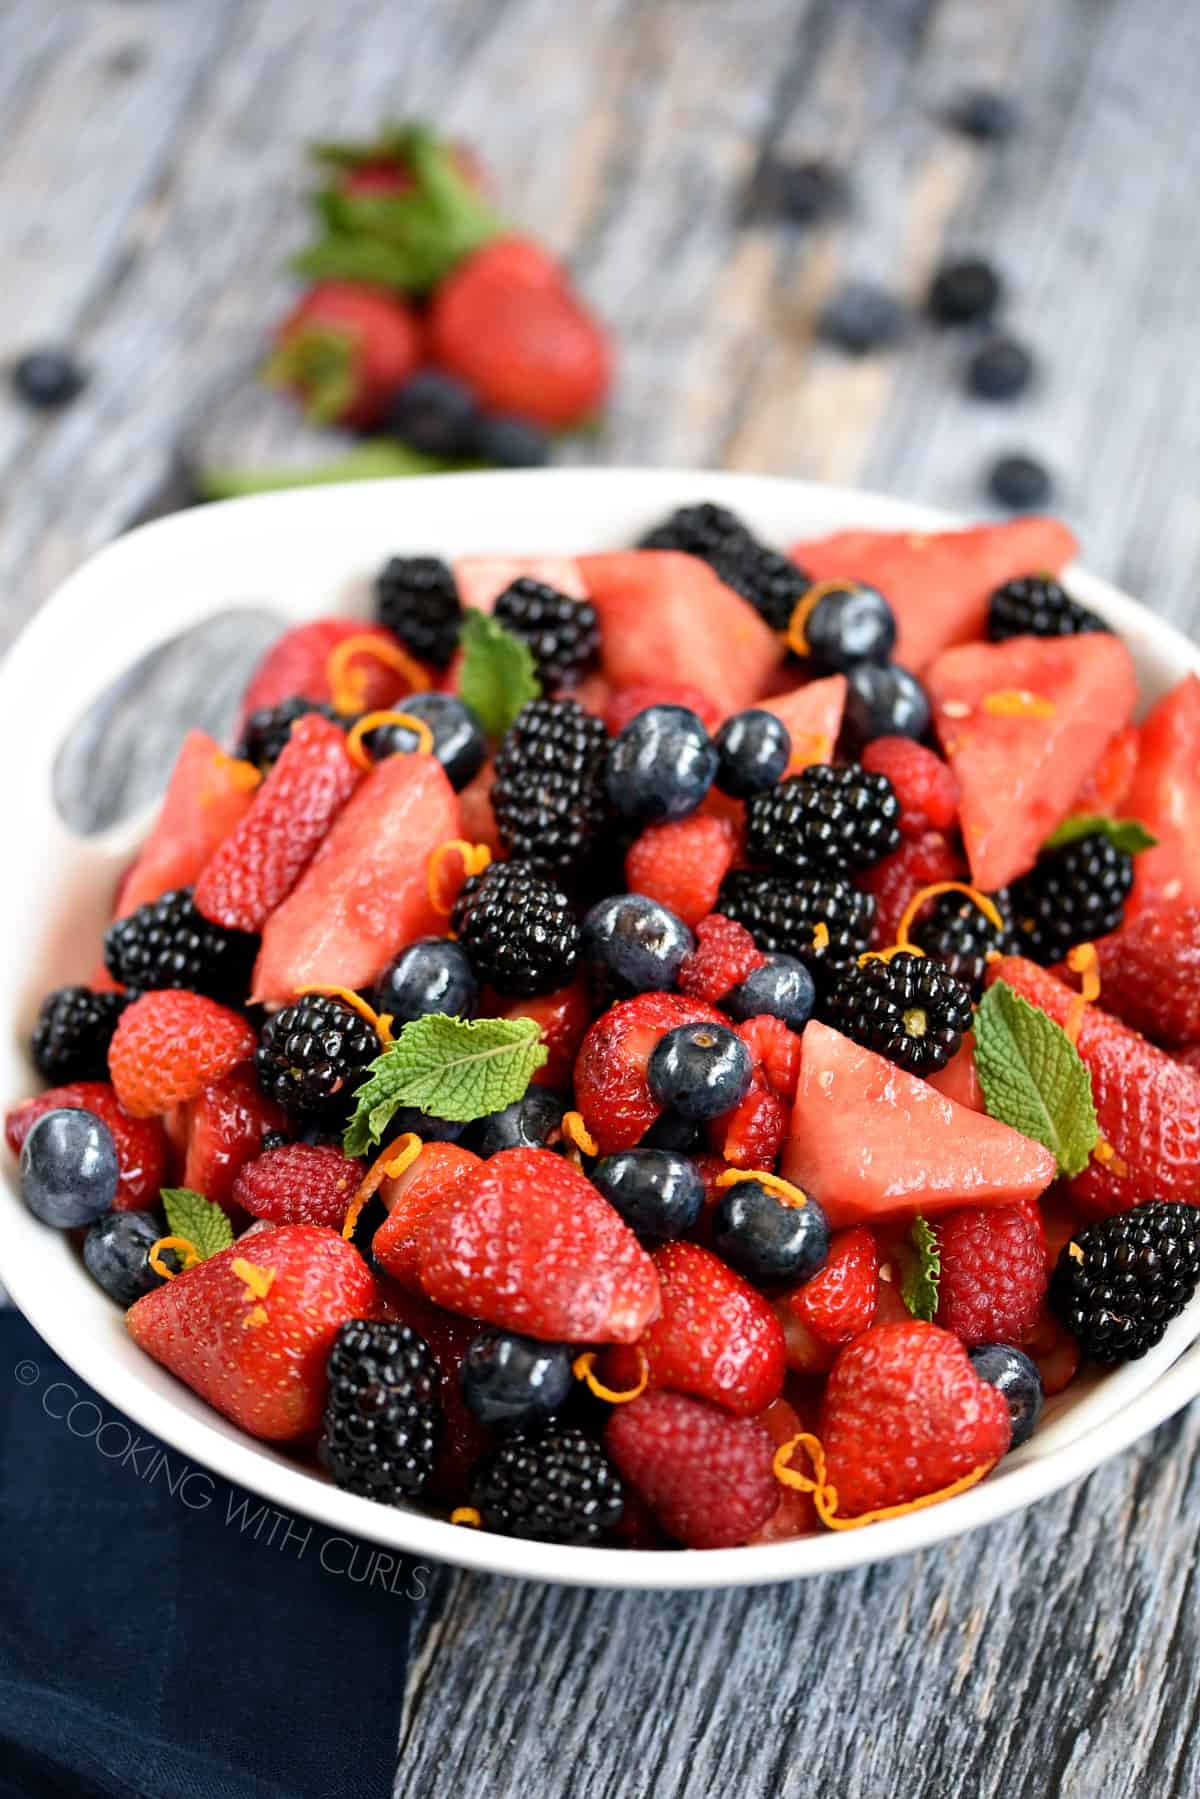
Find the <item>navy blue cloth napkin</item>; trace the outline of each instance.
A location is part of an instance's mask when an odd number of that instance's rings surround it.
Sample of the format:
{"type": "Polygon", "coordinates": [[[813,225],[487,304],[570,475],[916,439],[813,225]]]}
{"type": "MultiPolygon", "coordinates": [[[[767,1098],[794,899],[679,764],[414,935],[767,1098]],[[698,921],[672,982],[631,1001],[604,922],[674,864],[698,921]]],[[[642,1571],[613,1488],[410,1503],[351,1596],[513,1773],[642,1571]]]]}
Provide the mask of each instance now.
{"type": "Polygon", "coordinates": [[[0,1796],[9,1799],[376,1799],[391,1793],[412,1610],[430,1580],[430,1570],[266,1506],[147,1437],[71,1373],[13,1310],[0,1311],[0,1796]]]}

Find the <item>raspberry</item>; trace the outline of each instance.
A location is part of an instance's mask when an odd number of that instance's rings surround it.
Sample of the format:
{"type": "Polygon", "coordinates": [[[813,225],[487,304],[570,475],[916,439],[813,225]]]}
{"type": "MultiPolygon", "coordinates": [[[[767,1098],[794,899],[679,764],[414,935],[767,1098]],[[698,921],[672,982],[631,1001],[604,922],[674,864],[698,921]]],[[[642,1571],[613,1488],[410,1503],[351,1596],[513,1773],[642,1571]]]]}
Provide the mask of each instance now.
{"type": "Polygon", "coordinates": [[[457,646],[462,619],[462,609],[454,575],[445,562],[430,556],[392,557],[381,570],[375,581],[376,610],[381,621],[415,657],[440,670],[447,667],[457,646]]]}
{"type": "Polygon", "coordinates": [[[443,1418],[438,1400],[442,1376],[428,1345],[406,1325],[385,1320],[352,1319],[340,1326],[328,1363],[329,1390],[318,1453],[339,1487],[382,1503],[396,1503],[421,1492],[431,1478],[443,1418]]]}
{"type": "Polygon", "coordinates": [[[864,869],[898,848],[900,805],[886,776],[865,771],[857,765],[814,764],[750,799],[746,807],[746,847],[749,860],[800,873],[864,869]]]}
{"type": "Polygon", "coordinates": [[[1048,1283],[1044,1253],[1038,1232],[1027,1216],[1011,1207],[982,1208],[968,1207],[939,1216],[933,1228],[938,1241],[941,1266],[936,1322],[970,1347],[989,1342],[1023,1345],[1037,1326],[1048,1283]]]}
{"type": "Polygon", "coordinates": [[[1042,854],[1031,871],[1012,884],[1010,894],[1014,924],[1020,953],[1041,964],[1049,965],[1061,960],[1074,945],[1093,940],[1121,927],[1125,904],[1133,885],[1133,856],[1117,848],[1104,834],[1094,833],[1042,854]]]}
{"type": "Polygon", "coordinates": [[[871,942],[874,947],[883,948],[895,942],[900,921],[914,894],[923,887],[944,881],[965,878],[965,864],[943,835],[930,831],[920,838],[906,842],[862,877],[862,885],[875,899],[875,926],[871,942]]]}
{"type": "Polygon", "coordinates": [[[68,986],[50,992],[43,1000],[32,1036],[31,1053],[36,1069],[46,1080],[58,1083],[103,1080],[107,1073],[107,1056],[115,1028],[129,1000],[124,994],[94,991],[86,986],[68,986]]]}
{"type": "Polygon", "coordinates": [[[1050,1305],[1090,1357],[1108,1365],[1140,1358],[1163,1337],[1167,1324],[1181,1313],[1190,1300],[1200,1277],[1200,1213],[1190,1204],[1153,1203],[1086,1227],[1060,1253],[1051,1284],[1050,1305]]]}
{"type": "Polygon", "coordinates": [[[505,995],[527,996],[554,990],[569,982],[578,962],[579,928],[566,893],[528,862],[493,863],[483,874],[467,879],[455,902],[451,922],[479,977],[505,995]]]}
{"type": "Polygon", "coordinates": [[[800,1074],[802,1047],[801,1037],[778,1018],[770,1015],[761,1015],[736,1025],[735,1030],[751,1050],[756,1066],[760,1067],[768,1085],[777,1094],[788,1099],[794,1098],[800,1074]]]}
{"type": "Polygon", "coordinates": [[[651,1392],[613,1411],[605,1431],[605,1447],[621,1475],[651,1508],[664,1531],[690,1548],[718,1548],[742,1544],[776,1511],[780,1490],[773,1473],[774,1441],[757,1420],[735,1417],[702,1401],[667,1392],[651,1392]]]}
{"type": "Polygon", "coordinates": [[[737,845],[737,831],[727,819],[698,814],[682,819],[651,825],[643,831],[626,854],[625,869],[628,891],[644,895],[667,907],[692,928],[714,909],[722,880],[734,861],[737,845]]]}
{"type": "Polygon", "coordinates": [[[748,930],[734,920],[715,912],[699,921],[695,926],[696,946],[683,960],[677,980],[679,992],[717,1005],[730,990],[766,961],[748,930]]]}
{"type": "Polygon", "coordinates": [[[605,812],[602,771],[607,736],[602,724],[573,699],[535,700],[524,707],[502,741],[497,756],[491,803],[502,844],[515,859],[534,861],[548,868],[573,869],[590,848],[605,812]]]}
{"type": "Polygon", "coordinates": [[[601,638],[596,610],[590,601],[572,598],[546,583],[525,575],[513,581],[496,599],[493,613],[497,621],[529,645],[543,690],[549,692],[574,684],[596,656],[601,638]]]}
{"type": "Polygon", "coordinates": [[[294,1122],[336,1129],[344,1123],[353,1107],[353,1095],[368,1065],[379,1055],[379,1039],[372,1025],[338,998],[309,993],[270,1017],[264,1026],[255,1053],[255,1071],[262,1089],[294,1122]]]}
{"type": "Polygon", "coordinates": [[[331,1145],[289,1143],[266,1151],[242,1167],[233,1185],[232,1199],[253,1217],[266,1219],[275,1224],[304,1224],[328,1226],[339,1230],[362,1177],[362,1168],[331,1145]]]}
{"type": "Polygon", "coordinates": [[[879,1253],[870,1229],[859,1225],[835,1235],[825,1267],[789,1295],[786,1303],[794,1315],[823,1343],[837,1348],[869,1329],[875,1318],[879,1296],[879,1253]]]}
{"type": "Polygon", "coordinates": [[[212,923],[197,912],[190,888],[173,889],[115,921],[106,932],[104,953],[107,968],[117,982],[131,990],[184,988],[236,1005],[246,995],[258,946],[258,937],[212,923]]]}
{"type": "Polygon", "coordinates": [[[254,1030],[245,1018],[207,998],[182,990],[167,990],[143,995],[128,1006],[120,1018],[109,1049],[109,1069],[119,1102],[135,1117],[149,1117],[191,1099],[253,1054],[256,1041],[254,1030]]]}
{"type": "Polygon", "coordinates": [[[588,1544],[599,1542],[620,1523],[624,1505],[621,1480],[597,1443],[578,1429],[554,1420],[540,1431],[514,1430],[477,1474],[472,1494],[486,1528],[507,1535],[557,1543],[588,1544]]]}
{"type": "Polygon", "coordinates": [[[86,1080],[51,1089],[12,1108],[5,1117],[5,1138],[11,1152],[18,1156],[25,1137],[34,1122],[47,1111],[58,1109],[86,1109],[99,1118],[111,1130],[117,1154],[119,1177],[114,1203],[115,1210],[136,1210],[157,1206],[161,1189],[167,1178],[168,1143],[162,1124],[157,1118],[135,1119],[122,1108],[110,1083],[86,1080]]]}
{"type": "Polygon", "coordinates": [[[654,1386],[690,1393],[744,1417],[759,1412],[779,1394],[785,1371],[783,1333],[768,1301],[742,1277],[710,1251],[694,1243],[674,1242],[662,1246],[652,1257],[661,1291],[661,1310],[639,1341],[654,1386]]]}
{"type": "Polygon", "coordinates": [[[679,1025],[705,1022],[726,1024],[721,1014],[702,1001],[655,990],[617,1003],[595,1020],[583,1039],[575,1070],[575,1102],[602,1155],[635,1146],[663,1111],[649,1091],[647,1068],[651,1053],[664,1035],[679,1025]]]}
{"type": "Polygon", "coordinates": [[[604,713],[604,722],[609,733],[615,736],[639,713],[653,706],[670,705],[685,707],[697,714],[710,732],[715,731],[721,722],[721,708],[701,690],[689,684],[664,681],[660,683],[638,683],[618,688],[613,694],[604,713]]]}
{"type": "Polygon", "coordinates": [[[1200,906],[1181,911],[1146,911],[1116,934],[1097,943],[1103,1005],[1135,1029],[1170,1048],[1200,1043],[1200,906]]]}
{"type": "Polygon", "coordinates": [[[769,1085],[760,1071],[756,1072],[750,1088],[737,1106],[713,1121],[709,1128],[709,1141],[729,1165],[745,1169],[772,1170],[787,1133],[788,1105],[769,1085]]]}
{"type": "Polygon", "coordinates": [[[861,760],[864,769],[888,777],[900,805],[899,829],[905,838],[917,839],[930,829],[948,833],[956,825],[959,793],[957,780],[949,765],[931,750],[909,738],[897,737],[879,737],[864,747],[861,760]]]}

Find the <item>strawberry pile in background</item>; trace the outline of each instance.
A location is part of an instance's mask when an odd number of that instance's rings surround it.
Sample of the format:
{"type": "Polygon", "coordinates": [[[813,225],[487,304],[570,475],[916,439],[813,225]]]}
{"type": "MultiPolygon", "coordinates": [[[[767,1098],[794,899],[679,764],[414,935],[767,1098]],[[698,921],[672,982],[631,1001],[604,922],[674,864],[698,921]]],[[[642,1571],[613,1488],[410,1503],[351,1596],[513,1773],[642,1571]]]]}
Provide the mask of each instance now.
{"type": "MultiPolygon", "coordinates": [[[[231,750],[194,730],[183,744],[157,823],[121,883],[97,974],[47,995],[33,1034],[32,1059],[50,1089],[10,1110],[5,1127],[31,1211],[81,1241],[83,1261],[143,1349],[249,1433],[317,1456],[340,1486],[387,1504],[427,1503],[460,1524],[556,1542],[714,1548],[863,1525],[965,1491],[1026,1439],[1084,1361],[1107,1367],[1150,1351],[1194,1293],[1200,1262],[1200,680],[1188,676],[1138,722],[1130,651],[1057,577],[1076,548],[1068,530],[1045,518],[931,534],[848,531],[774,552],[728,510],[700,502],[659,521],[636,548],[582,556],[394,556],[376,576],[374,622],[322,617],[286,631],[252,676],[231,750]]],[[[334,211],[313,264],[338,279],[369,251],[334,211]]],[[[350,164],[364,204],[382,179],[370,161],[350,164]]]]}

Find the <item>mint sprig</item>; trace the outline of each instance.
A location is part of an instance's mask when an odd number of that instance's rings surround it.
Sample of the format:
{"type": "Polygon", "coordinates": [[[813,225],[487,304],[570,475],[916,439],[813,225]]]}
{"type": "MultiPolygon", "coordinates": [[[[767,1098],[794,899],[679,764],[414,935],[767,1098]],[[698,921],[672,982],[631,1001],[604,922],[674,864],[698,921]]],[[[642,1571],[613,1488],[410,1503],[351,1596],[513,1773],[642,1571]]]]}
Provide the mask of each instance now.
{"type": "Polygon", "coordinates": [[[195,479],[202,498],[221,499],[301,487],[453,471],[466,465],[428,456],[391,440],[370,438],[339,457],[308,466],[263,468],[259,469],[219,467],[202,468],[195,479]]]}
{"type": "Polygon", "coordinates": [[[495,1112],[523,1096],[534,1073],[547,1061],[548,1052],[533,1018],[464,1020],[432,1013],[407,1023],[396,1040],[371,1063],[364,1084],[357,1089],[355,1109],[343,1136],[345,1155],[359,1158],[380,1142],[398,1108],[407,1107],[456,1122],[468,1122],[495,1112]]]}
{"type": "Polygon", "coordinates": [[[1132,856],[1155,846],[1158,840],[1138,819],[1116,819],[1109,816],[1096,814],[1078,814],[1065,819],[1048,838],[1042,848],[1052,850],[1091,835],[1102,835],[1117,849],[1132,856]]]}
{"type": "Polygon", "coordinates": [[[1055,1155],[1061,1175],[1070,1177],[1081,1172],[1100,1137],[1089,1072],[1063,1027],[1000,979],[990,986],[974,1015],[975,1061],[988,1113],[1044,1145],[1055,1155]]]}
{"type": "Polygon", "coordinates": [[[488,738],[495,741],[502,737],[524,706],[542,694],[530,646],[493,618],[475,609],[467,610],[460,635],[463,659],[459,683],[459,697],[476,713],[488,738]]]}
{"type": "Polygon", "coordinates": [[[924,1217],[919,1214],[913,1220],[910,1237],[914,1258],[905,1275],[901,1289],[903,1302],[913,1317],[928,1322],[933,1321],[937,1313],[941,1267],[938,1242],[932,1228],[924,1217]]]}
{"type": "Polygon", "coordinates": [[[203,1260],[231,1246],[234,1240],[230,1219],[221,1207],[196,1191],[185,1188],[162,1188],[161,1197],[171,1235],[186,1239],[193,1244],[203,1260]]]}

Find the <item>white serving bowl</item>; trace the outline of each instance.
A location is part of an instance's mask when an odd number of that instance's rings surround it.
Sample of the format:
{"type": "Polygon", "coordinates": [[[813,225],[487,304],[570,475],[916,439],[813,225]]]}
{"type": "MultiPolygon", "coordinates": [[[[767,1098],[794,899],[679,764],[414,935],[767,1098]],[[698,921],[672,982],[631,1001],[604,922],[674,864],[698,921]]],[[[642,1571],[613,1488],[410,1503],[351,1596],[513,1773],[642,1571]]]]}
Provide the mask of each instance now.
{"type": "MultiPolygon", "coordinates": [[[[146,821],[128,821],[102,838],[78,839],[62,824],[50,796],[58,744],[93,701],[140,656],[198,622],[235,607],[270,608],[292,622],[327,611],[364,611],[368,579],[392,552],[578,552],[627,545],[674,507],[706,497],[731,506],[773,544],[844,527],[931,529],[959,522],[896,500],[779,478],[655,470],[569,471],[459,475],[285,492],[192,510],[145,526],[102,551],[67,581],[33,621],[0,670],[0,716],[8,748],[10,877],[3,890],[0,982],[6,1024],[0,1039],[0,1099],[7,1106],[36,1087],[23,1045],[44,989],[86,975],[95,963],[115,875],[127,860],[146,821]]],[[[979,1486],[938,1506],[857,1531],[825,1534],[761,1547],[698,1552],[571,1548],[504,1538],[342,1493],[313,1471],[239,1431],[133,1346],[118,1310],[91,1281],[71,1243],[35,1220],[20,1201],[12,1158],[5,1154],[0,1206],[0,1278],[33,1325],[80,1377],[129,1417],[194,1463],[327,1527],[408,1553],[504,1574],[597,1586],[683,1588],[764,1583],[833,1571],[915,1550],[1017,1510],[1082,1476],[1191,1399],[1200,1388],[1200,1352],[1183,1353],[1200,1330],[1200,1298],[1147,1357],[1110,1374],[1085,1378],[1049,1404],[1038,1435],[979,1486]]],[[[1113,625],[1132,649],[1147,702],[1200,664],[1200,652],[1177,632],[1103,581],[1073,571],[1072,590],[1113,625]]]]}

